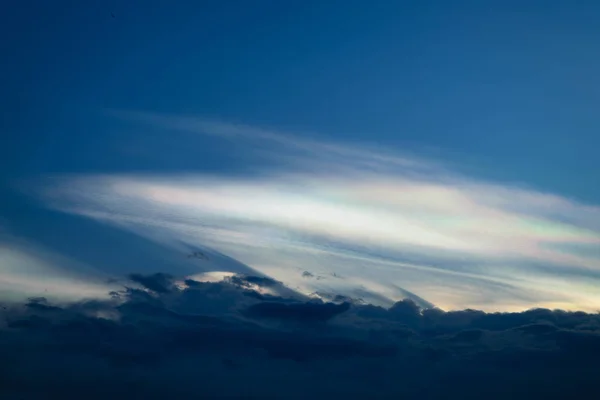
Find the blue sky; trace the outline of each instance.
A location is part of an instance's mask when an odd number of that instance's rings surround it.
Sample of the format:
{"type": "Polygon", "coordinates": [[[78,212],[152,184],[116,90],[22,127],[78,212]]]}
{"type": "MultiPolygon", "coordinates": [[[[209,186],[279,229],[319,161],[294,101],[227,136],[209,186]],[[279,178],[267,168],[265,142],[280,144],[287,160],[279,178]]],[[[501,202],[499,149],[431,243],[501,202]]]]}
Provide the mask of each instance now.
{"type": "Polygon", "coordinates": [[[210,246],[294,286],[298,256],[321,250],[312,267],[348,263],[349,256],[361,258],[345,271],[348,288],[370,283],[368,289],[393,298],[396,294],[382,286],[392,272],[379,272],[384,264],[393,270],[396,284],[442,306],[498,309],[541,304],[591,308],[600,297],[593,287],[600,274],[598,254],[600,188],[596,183],[600,167],[597,107],[600,101],[600,57],[596,49],[600,39],[600,6],[593,1],[465,2],[262,1],[166,2],[11,2],[3,7],[1,28],[4,62],[1,68],[2,158],[0,214],[7,243],[16,239],[114,275],[142,256],[145,264],[170,260],[174,241],[210,246]],[[476,279],[485,279],[490,289],[468,299],[459,295],[480,285],[476,279]],[[409,262],[429,272],[406,274],[397,263],[409,262]],[[173,225],[177,221],[197,219],[194,233],[173,225]],[[549,285],[552,293],[528,294],[549,285]],[[445,279],[441,270],[452,270],[453,281],[445,279]],[[391,219],[397,224],[385,230],[381,224],[391,219]],[[109,253],[117,245],[123,260],[109,253]],[[298,223],[312,215],[310,228],[298,223]],[[448,294],[433,300],[442,286],[448,294]],[[152,219],[155,229],[140,229],[152,219]]]}

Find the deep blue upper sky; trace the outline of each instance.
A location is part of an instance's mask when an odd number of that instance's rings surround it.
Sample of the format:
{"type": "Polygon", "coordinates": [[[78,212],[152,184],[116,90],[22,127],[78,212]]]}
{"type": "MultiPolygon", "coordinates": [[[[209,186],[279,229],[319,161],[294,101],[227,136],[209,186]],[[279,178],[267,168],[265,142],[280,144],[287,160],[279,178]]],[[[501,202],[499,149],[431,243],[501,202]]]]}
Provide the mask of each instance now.
{"type": "MultiPolygon", "coordinates": [[[[540,1],[522,2],[429,1],[425,2],[303,1],[178,1],[81,2],[10,1],[2,6],[2,64],[0,68],[2,87],[2,155],[4,176],[55,172],[162,169],[158,164],[141,160],[122,162],[111,153],[121,138],[133,132],[102,114],[105,109],[132,110],[198,115],[298,132],[311,132],[339,139],[373,141],[403,149],[432,152],[438,157],[468,165],[487,178],[521,182],[595,203],[600,201],[600,188],[594,184],[600,167],[598,126],[599,82],[600,5],[595,2],[540,1]]],[[[219,168],[219,163],[198,151],[208,165],[169,165],[173,168],[219,168]]]]}

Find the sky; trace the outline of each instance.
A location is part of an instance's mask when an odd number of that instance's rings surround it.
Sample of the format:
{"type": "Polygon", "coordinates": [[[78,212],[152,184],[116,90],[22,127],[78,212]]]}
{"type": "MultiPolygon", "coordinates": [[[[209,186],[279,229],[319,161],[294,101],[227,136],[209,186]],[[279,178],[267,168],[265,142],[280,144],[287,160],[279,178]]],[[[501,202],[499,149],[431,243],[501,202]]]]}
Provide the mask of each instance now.
{"type": "Polygon", "coordinates": [[[600,5],[592,1],[408,1],[404,2],[322,1],[179,1],[176,5],[152,0],[122,2],[8,1],[0,14],[1,51],[7,61],[0,65],[0,164],[0,291],[10,298],[31,294],[75,298],[94,297],[114,289],[115,280],[132,273],[167,273],[180,277],[222,273],[262,274],[278,280],[297,292],[326,298],[335,292],[386,307],[405,297],[448,310],[519,311],[534,307],[594,311],[600,308],[600,167],[597,107],[600,101],[600,56],[596,50],[600,37],[600,5]],[[207,253],[208,259],[186,257],[195,250],[207,253]]]}

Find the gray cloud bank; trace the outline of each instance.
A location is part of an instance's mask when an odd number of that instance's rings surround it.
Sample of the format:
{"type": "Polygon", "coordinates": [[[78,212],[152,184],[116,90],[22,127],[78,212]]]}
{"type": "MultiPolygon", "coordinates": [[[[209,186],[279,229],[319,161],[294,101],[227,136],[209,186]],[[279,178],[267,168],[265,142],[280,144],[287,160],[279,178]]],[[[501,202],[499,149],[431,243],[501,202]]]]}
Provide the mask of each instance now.
{"type": "Polygon", "coordinates": [[[177,281],[168,274],[132,275],[123,290],[111,292],[111,299],[54,304],[43,298],[32,298],[24,304],[6,304],[0,308],[0,398],[5,399],[86,398],[246,398],[401,398],[405,399],[464,398],[569,398],[575,396],[597,396],[599,390],[596,380],[600,370],[597,360],[600,349],[600,314],[539,309],[516,313],[488,313],[472,310],[446,312],[436,308],[420,308],[411,300],[401,300],[388,309],[340,298],[336,303],[270,294],[260,289],[275,289],[279,283],[268,278],[238,275],[230,276],[219,282],[177,281]]]}

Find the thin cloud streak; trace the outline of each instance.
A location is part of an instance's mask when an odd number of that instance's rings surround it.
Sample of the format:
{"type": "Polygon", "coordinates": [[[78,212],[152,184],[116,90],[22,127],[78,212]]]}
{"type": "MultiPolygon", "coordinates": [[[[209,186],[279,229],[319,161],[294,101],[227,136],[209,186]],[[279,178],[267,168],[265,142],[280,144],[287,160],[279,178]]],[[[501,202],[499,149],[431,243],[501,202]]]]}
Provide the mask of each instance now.
{"type": "Polygon", "coordinates": [[[116,224],[159,241],[183,241],[211,246],[302,291],[325,290],[350,291],[362,286],[392,299],[402,296],[392,285],[398,286],[445,308],[519,309],[543,305],[559,305],[564,308],[592,309],[600,303],[600,295],[589,282],[600,282],[600,260],[587,250],[600,247],[600,209],[558,196],[524,188],[478,181],[458,174],[436,162],[333,143],[326,143],[258,129],[197,119],[135,114],[128,117],[170,130],[174,129],[244,141],[247,149],[265,155],[265,142],[272,160],[293,159],[291,163],[276,165],[252,178],[195,174],[163,176],[134,174],[66,176],[45,187],[42,193],[49,205],[55,208],[116,224]],[[347,278],[309,281],[301,278],[301,271],[309,269],[339,274],[347,278]],[[565,280],[564,269],[576,272],[565,280]],[[541,264],[546,266],[543,270],[532,266],[541,264]],[[416,257],[420,262],[407,262],[416,257]]]}
{"type": "Polygon", "coordinates": [[[3,234],[0,244],[0,266],[2,270],[0,277],[0,300],[21,301],[30,296],[42,296],[61,301],[70,301],[94,298],[107,298],[109,292],[119,286],[106,283],[108,276],[70,259],[14,237],[3,234]]]}

